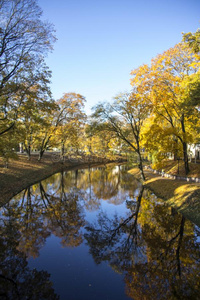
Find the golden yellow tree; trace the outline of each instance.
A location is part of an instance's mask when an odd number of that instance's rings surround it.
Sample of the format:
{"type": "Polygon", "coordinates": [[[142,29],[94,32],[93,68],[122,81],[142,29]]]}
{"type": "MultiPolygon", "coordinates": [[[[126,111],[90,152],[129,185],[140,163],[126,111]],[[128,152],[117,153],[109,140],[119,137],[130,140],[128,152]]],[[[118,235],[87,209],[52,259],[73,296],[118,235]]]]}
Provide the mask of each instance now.
{"type": "Polygon", "coordinates": [[[150,67],[144,65],[131,73],[133,76],[131,83],[133,87],[137,86],[138,92],[144,95],[145,99],[152,109],[152,114],[159,122],[161,128],[169,134],[175,136],[182,146],[182,153],[185,165],[185,169],[186,175],[189,171],[188,154],[187,144],[193,141],[193,138],[191,134],[191,128],[194,128],[199,116],[198,106],[200,98],[196,97],[194,102],[194,97],[190,98],[191,92],[195,95],[197,91],[195,88],[194,83],[200,74],[200,63],[197,59],[197,57],[185,44],[181,43],[161,54],[152,60],[150,67]]]}
{"type": "Polygon", "coordinates": [[[65,146],[68,141],[72,147],[78,150],[81,138],[83,131],[86,118],[86,114],[84,113],[85,97],[79,94],[73,93],[65,93],[62,98],[60,98],[57,102],[59,109],[57,113],[56,131],[55,135],[58,142],[61,146],[61,155],[64,156],[65,146]]]}

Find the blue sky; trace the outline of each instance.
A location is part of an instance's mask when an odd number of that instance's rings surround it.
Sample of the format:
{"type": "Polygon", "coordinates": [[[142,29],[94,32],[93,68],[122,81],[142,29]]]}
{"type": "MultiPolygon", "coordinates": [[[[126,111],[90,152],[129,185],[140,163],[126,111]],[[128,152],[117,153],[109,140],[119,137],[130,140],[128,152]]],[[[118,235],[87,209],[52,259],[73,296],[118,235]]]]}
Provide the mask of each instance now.
{"type": "Polygon", "coordinates": [[[64,93],[69,92],[79,93],[86,97],[87,102],[86,107],[86,112],[90,114],[90,108],[100,101],[111,101],[118,93],[130,90],[130,71],[145,63],[149,64],[152,58],[178,43],[182,38],[182,32],[195,32],[200,26],[200,0],[170,0],[166,1],[158,0],[141,0],[137,1],[133,0],[38,0],[39,5],[43,11],[43,19],[47,20],[54,24],[56,31],[57,41],[54,46],[54,51],[48,55],[47,64],[52,71],[52,91],[54,99],[59,99],[64,93]]]}

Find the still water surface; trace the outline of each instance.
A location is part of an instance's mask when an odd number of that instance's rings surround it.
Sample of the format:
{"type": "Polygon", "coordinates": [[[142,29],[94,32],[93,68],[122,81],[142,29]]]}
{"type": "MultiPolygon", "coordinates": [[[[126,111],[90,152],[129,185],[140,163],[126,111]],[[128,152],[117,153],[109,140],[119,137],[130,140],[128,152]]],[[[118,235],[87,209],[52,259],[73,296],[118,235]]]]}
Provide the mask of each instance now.
{"type": "Polygon", "coordinates": [[[16,196],[7,204],[0,209],[0,299],[36,299],[91,300],[160,299],[200,299],[200,228],[189,221],[150,192],[144,189],[127,171],[127,166],[118,166],[109,165],[101,167],[75,170],[56,174],[38,184],[33,185],[16,196]]]}

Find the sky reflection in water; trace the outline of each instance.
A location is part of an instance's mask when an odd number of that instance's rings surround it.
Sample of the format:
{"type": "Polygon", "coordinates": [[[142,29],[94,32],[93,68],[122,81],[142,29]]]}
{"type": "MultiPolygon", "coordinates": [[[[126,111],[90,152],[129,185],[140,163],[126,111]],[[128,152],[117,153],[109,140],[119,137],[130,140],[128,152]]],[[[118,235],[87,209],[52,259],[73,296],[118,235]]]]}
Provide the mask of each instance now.
{"type": "Polygon", "coordinates": [[[0,210],[0,299],[46,299],[66,299],[75,300],[106,299],[110,300],[137,299],[198,299],[200,288],[200,244],[199,240],[200,229],[162,201],[157,199],[152,193],[144,189],[127,171],[127,167],[110,165],[97,168],[92,168],[59,173],[25,190],[15,197],[0,210]]]}

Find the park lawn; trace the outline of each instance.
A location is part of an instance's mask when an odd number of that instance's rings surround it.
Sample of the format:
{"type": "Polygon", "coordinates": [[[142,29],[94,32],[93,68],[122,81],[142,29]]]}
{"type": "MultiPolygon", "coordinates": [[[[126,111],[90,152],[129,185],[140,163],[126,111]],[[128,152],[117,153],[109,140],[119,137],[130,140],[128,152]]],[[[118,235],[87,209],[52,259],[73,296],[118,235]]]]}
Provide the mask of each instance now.
{"type": "MultiPolygon", "coordinates": [[[[157,170],[160,171],[164,170],[165,173],[170,173],[168,174],[176,175],[185,176],[184,162],[181,159],[179,162],[171,160],[164,160],[166,161],[162,161],[162,163],[156,165],[156,164],[152,167],[157,170]]],[[[199,177],[200,179],[200,163],[189,163],[190,173],[186,176],[191,177],[199,177]]]]}
{"type": "MultiPolygon", "coordinates": [[[[145,187],[151,190],[157,197],[162,199],[166,201],[170,205],[174,207],[186,217],[199,226],[200,226],[200,183],[191,183],[181,180],[177,180],[165,178],[153,173],[149,170],[145,170],[146,181],[144,183],[145,187]]],[[[200,177],[200,171],[199,164],[191,164],[191,173],[187,176],[196,177],[200,177]]],[[[165,173],[176,174],[172,172],[176,167],[173,163],[169,162],[169,164],[166,163],[166,168],[163,167],[165,173]]],[[[134,168],[128,171],[137,178],[140,179],[140,173],[138,168],[134,168]]],[[[184,176],[181,172],[180,174],[184,176]]]]}

